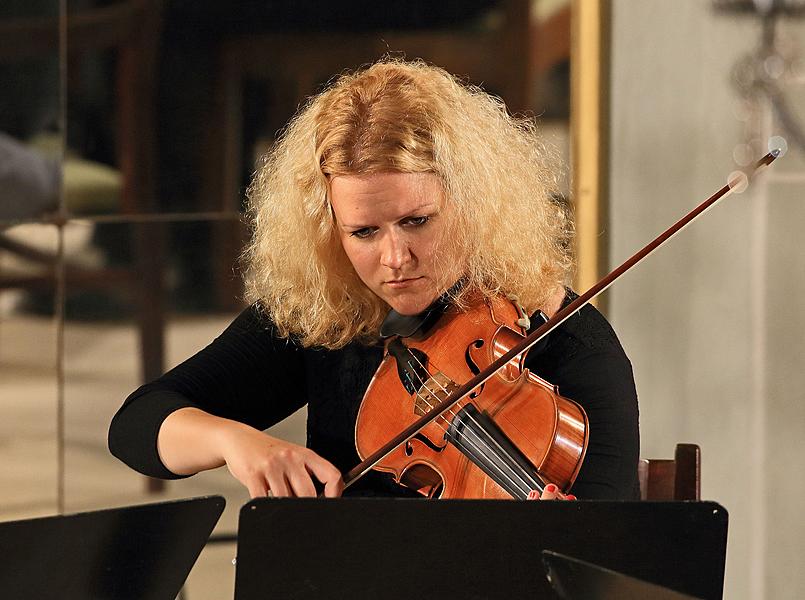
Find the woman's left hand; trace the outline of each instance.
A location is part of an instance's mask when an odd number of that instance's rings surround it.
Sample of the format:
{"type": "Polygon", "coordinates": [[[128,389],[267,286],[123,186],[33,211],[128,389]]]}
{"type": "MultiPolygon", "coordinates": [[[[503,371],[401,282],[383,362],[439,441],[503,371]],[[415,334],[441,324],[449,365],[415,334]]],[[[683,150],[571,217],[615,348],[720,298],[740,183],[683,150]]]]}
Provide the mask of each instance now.
{"type": "Polygon", "coordinates": [[[570,494],[563,494],[555,484],[547,484],[539,498],[541,500],[575,500],[577,499],[574,495],[570,494]]]}

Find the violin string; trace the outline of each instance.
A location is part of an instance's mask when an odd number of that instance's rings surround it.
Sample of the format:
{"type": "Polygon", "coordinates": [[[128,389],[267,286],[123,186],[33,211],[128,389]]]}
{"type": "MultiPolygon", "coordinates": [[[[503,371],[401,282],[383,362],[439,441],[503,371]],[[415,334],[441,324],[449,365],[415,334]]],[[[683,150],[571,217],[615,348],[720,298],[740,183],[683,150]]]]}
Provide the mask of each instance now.
{"type": "MultiPolygon", "coordinates": [[[[460,442],[458,437],[454,443],[468,452],[474,450],[488,460],[496,469],[498,473],[506,479],[517,489],[518,484],[508,476],[501,466],[494,463],[493,458],[503,462],[501,455],[509,458],[515,465],[519,466],[506,449],[493,437],[488,436],[498,449],[492,449],[485,440],[476,433],[475,437],[490,451],[491,456],[470,439],[470,447],[460,442]]],[[[525,485],[518,490],[526,495],[530,490],[537,489],[542,490],[544,483],[536,481],[526,470],[520,467],[520,472],[510,466],[509,470],[525,485]]],[[[465,413],[466,417],[461,417],[451,408],[447,410],[455,419],[465,418],[477,426],[479,430],[485,431],[484,425],[469,413],[465,413]]],[[[439,387],[447,398],[451,394],[436,378],[429,378],[439,387]]],[[[411,353],[420,368],[429,374],[428,368],[419,360],[415,353],[411,353]]],[[[434,391],[428,387],[427,382],[420,381],[421,387],[425,388],[430,394],[435,396],[434,391]]],[[[430,409],[434,408],[427,399],[421,396],[417,390],[416,395],[427,404],[430,409]]],[[[458,401],[456,405],[460,410],[464,408],[458,401]]],[[[470,427],[467,433],[474,433],[470,427]]],[[[442,431],[448,432],[442,427],[442,431]]],[[[446,421],[446,417],[441,417],[446,421]]]]}
{"type": "MultiPolygon", "coordinates": [[[[523,494],[527,495],[532,488],[522,474],[509,467],[509,471],[520,481],[515,481],[499,463],[503,463],[500,453],[490,446],[484,438],[480,436],[470,427],[461,437],[455,436],[452,441],[466,456],[479,456],[485,459],[490,468],[494,468],[496,473],[523,494]]],[[[449,410],[455,419],[464,419],[475,424],[480,430],[484,430],[483,425],[469,413],[465,413],[465,416],[460,416],[449,410]]],[[[498,446],[499,451],[505,455],[506,451],[495,439],[490,436],[491,440],[498,446]]],[[[434,408],[427,399],[423,397],[417,391],[417,397],[421,398],[430,408],[434,408]]],[[[426,382],[423,386],[432,395],[434,390],[429,389],[426,382]]],[[[439,425],[441,429],[447,433],[447,429],[439,425]]],[[[438,417],[446,421],[444,416],[438,417]]]]}
{"type": "MultiPolygon", "coordinates": [[[[527,494],[527,490],[524,490],[497,465],[493,462],[492,458],[471,440],[467,439],[469,445],[460,438],[456,437],[453,442],[463,453],[468,454],[474,452],[481,455],[487,459],[490,464],[495,467],[497,473],[516,489],[527,494]]],[[[429,409],[433,409],[434,405],[430,403],[426,397],[420,394],[418,389],[415,394],[429,409]]],[[[433,423],[447,435],[450,427],[446,428],[438,419],[433,423]]],[[[423,387],[431,394],[434,392],[427,386],[427,382],[422,382],[417,375],[420,384],[420,388],[423,387]]],[[[471,415],[467,415],[468,419],[474,420],[479,427],[481,426],[471,415]]],[[[478,439],[490,450],[491,450],[483,439],[478,439]]],[[[452,413],[454,417],[459,416],[451,410],[447,411],[452,413]]],[[[439,419],[446,420],[444,416],[440,416],[439,419]]]]}
{"type": "MultiPolygon", "coordinates": [[[[456,436],[453,442],[465,455],[470,455],[473,451],[487,459],[488,463],[495,467],[497,473],[516,489],[525,495],[532,489],[522,477],[518,477],[526,486],[522,487],[507,474],[499,465],[494,462],[493,457],[500,459],[484,440],[476,435],[480,442],[491,452],[491,456],[470,439],[466,438],[469,445],[456,436]]],[[[417,372],[415,379],[419,386],[415,394],[430,410],[435,407],[426,397],[421,395],[419,390],[424,387],[428,393],[435,396],[434,391],[428,387],[427,381],[422,381],[417,372]]],[[[446,429],[437,419],[448,420],[442,415],[433,422],[438,427],[447,435],[449,431],[449,425],[446,429]]],[[[483,426],[470,414],[465,413],[468,420],[476,424],[483,431],[483,426]]],[[[415,353],[411,353],[418,365],[426,372],[430,374],[427,369],[416,356],[415,353]]],[[[451,407],[447,412],[451,413],[454,418],[461,418],[451,407]]],[[[449,395],[448,391],[436,380],[437,384],[445,394],[449,395]]],[[[492,438],[499,447],[501,451],[505,453],[504,449],[492,438]]]]}
{"type": "MultiPolygon", "coordinates": [[[[495,452],[487,443],[487,442],[470,428],[467,431],[459,436],[454,436],[451,441],[461,452],[467,456],[479,456],[486,459],[486,464],[500,477],[505,480],[515,489],[526,495],[530,488],[526,485],[525,489],[521,484],[526,483],[524,479],[518,476],[521,482],[516,481],[498,464],[500,457],[495,452]]],[[[447,434],[449,429],[444,427],[438,420],[434,421],[441,430],[447,434]]],[[[417,392],[416,396],[422,399],[432,410],[433,406],[428,401],[417,392]]],[[[466,418],[481,426],[472,416],[467,414],[466,418]]],[[[440,416],[439,419],[446,420],[445,416],[440,416]]],[[[516,472],[511,471],[517,476],[516,472]]]]}
{"type": "MultiPolygon", "coordinates": [[[[496,461],[505,462],[499,457],[504,456],[512,458],[506,449],[502,447],[498,441],[489,436],[497,449],[491,448],[485,439],[475,434],[479,442],[485,446],[488,453],[475,442],[467,438],[469,446],[456,437],[454,443],[467,452],[474,451],[484,457],[495,468],[497,473],[504,478],[515,488],[525,495],[534,488],[532,484],[537,482],[528,482],[529,475],[526,471],[526,477],[516,469],[509,467],[510,471],[520,480],[519,484],[510,477],[506,472],[496,461]]],[[[480,430],[484,430],[483,425],[469,413],[465,413],[466,417],[460,417],[451,407],[447,412],[451,414],[453,418],[466,419],[476,425],[480,430]]],[[[434,391],[428,387],[427,381],[423,382],[417,374],[421,388],[425,388],[429,394],[436,396],[434,391]]],[[[430,378],[448,397],[450,393],[436,378],[430,378]]],[[[435,408],[426,398],[420,395],[419,390],[415,394],[431,409],[435,408]]],[[[411,353],[417,363],[424,371],[429,373],[428,369],[421,362],[415,353],[411,353]]],[[[441,429],[447,433],[446,429],[440,425],[441,429]]],[[[463,409],[458,402],[459,410],[463,409]]],[[[440,417],[446,421],[445,415],[440,417]]],[[[517,463],[512,459],[515,465],[517,463]]]]}

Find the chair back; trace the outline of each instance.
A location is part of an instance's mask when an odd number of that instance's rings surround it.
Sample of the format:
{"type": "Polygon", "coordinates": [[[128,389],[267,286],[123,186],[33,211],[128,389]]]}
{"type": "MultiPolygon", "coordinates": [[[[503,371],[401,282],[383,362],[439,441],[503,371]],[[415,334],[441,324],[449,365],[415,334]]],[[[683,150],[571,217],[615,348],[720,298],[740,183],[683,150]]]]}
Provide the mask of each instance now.
{"type": "Polygon", "coordinates": [[[638,475],[642,500],[669,501],[700,500],[701,450],[697,444],[677,444],[674,459],[640,459],[638,466],[638,475]]]}

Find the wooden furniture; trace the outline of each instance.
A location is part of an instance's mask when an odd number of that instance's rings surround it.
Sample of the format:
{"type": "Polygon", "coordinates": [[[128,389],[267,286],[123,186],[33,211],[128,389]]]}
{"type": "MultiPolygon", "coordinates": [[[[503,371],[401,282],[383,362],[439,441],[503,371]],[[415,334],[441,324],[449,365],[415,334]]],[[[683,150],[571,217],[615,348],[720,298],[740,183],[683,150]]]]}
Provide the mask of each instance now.
{"type": "Polygon", "coordinates": [[[642,500],[700,500],[701,462],[701,452],[699,446],[694,444],[677,444],[674,459],[640,459],[638,466],[638,475],[642,500]]]}
{"type": "MultiPolygon", "coordinates": [[[[157,209],[154,180],[156,158],[154,105],[156,65],[162,18],[162,0],[124,0],[98,7],[67,12],[65,19],[42,17],[10,19],[0,22],[0,62],[14,64],[31,58],[58,56],[70,84],[80,78],[82,59],[89,56],[111,56],[114,67],[114,105],[115,169],[119,175],[119,187],[101,192],[110,196],[102,212],[113,214],[120,221],[157,209]]],[[[140,338],[141,377],[144,382],[162,375],[164,362],[163,257],[163,224],[143,223],[134,218],[131,224],[132,264],[114,268],[81,266],[65,260],[63,253],[35,247],[0,231],[0,249],[37,266],[31,273],[0,274],[0,289],[52,289],[63,284],[67,288],[124,289],[132,299],[140,338]]],[[[76,216],[93,216],[82,213],[80,189],[74,193],[72,186],[92,185],[73,177],[62,164],[63,179],[60,200],[52,213],[26,215],[23,221],[61,226],[76,216]],[[64,202],[75,197],[75,205],[64,202]]],[[[158,490],[162,483],[150,479],[149,488],[158,490]]],[[[69,97],[68,90],[61,89],[62,98],[69,97]]]]}

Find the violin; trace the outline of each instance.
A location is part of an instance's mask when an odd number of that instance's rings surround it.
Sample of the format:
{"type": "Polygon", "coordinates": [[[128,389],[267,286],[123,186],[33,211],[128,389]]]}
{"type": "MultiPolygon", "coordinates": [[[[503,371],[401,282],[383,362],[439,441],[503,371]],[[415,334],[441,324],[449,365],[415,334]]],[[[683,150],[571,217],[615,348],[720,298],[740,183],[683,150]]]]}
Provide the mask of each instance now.
{"type": "Polygon", "coordinates": [[[523,367],[525,353],[621,276],[730,194],[743,192],[751,178],[785,152],[785,147],[776,147],[760,159],[746,172],[734,172],[722,187],[527,336],[517,333],[519,312],[502,299],[479,303],[464,313],[450,307],[426,339],[393,337],[387,344],[387,354],[369,386],[359,410],[356,428],[356,446],[362,462],[343,475],[345,489],[374,468],[392,474],[396,481],[432,498],[533,498],[550,481],[566,493],[580,470],[589,436],[586,414],[577,404],[560,396],[555,388],[523,367]]]}
{"type": "MultiPolygon", "coordinates": [[[[457,404],[439,416],[374,465],[374,469],[392,474],[397,482],[430,498],[527,498],[532,491],[540,492],[549,481],[564,491],[569,490],[580,469],[589,437],[587,416],[581,406],[559,395],[557,388],[524,368],[525,354],[519,354],[457,404]]],[[[423,339],[392,337],[387,343],[387,353],[365,393],[356,421],[356,447],[362,460],[386,443],[388,429],[401,430],[438,406],[465,381],[486,368],[525,338],[522,309],[501,297],[477,304],[464,311],[449,307],[423,339]]]]}

